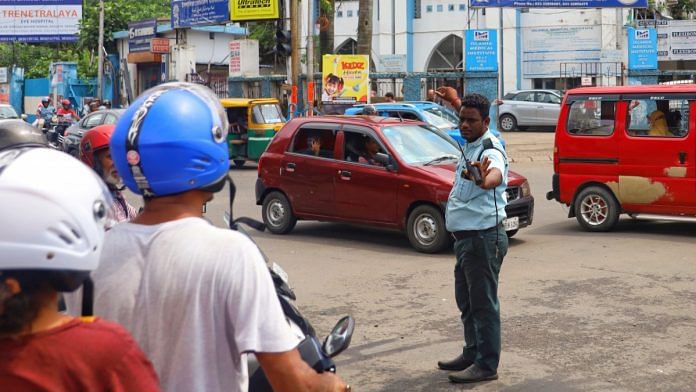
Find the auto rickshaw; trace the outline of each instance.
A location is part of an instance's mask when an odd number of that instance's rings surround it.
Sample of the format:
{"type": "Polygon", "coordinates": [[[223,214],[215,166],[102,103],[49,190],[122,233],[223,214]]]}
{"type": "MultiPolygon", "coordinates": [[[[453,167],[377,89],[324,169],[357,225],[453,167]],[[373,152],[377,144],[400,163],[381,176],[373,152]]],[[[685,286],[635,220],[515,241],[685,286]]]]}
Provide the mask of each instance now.
{"type": "Polygon", "coordinates": [[[252,99],[246,98],[228,98],[219,100],[226,111],[230,126],[228,137],[229,154],[236,167],[242,167],[246,161],[258,161],[260,157],[273,137],[286,122],[277,99],[267,98],[252,99]]]}

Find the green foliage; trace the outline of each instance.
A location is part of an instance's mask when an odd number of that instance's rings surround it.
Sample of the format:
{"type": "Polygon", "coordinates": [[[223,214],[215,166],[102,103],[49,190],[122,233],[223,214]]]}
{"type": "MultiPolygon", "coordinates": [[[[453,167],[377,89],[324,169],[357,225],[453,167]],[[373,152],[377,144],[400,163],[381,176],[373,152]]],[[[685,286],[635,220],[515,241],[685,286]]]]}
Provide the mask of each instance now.
{"type": "Polygon", "coordinates": [[[696,12],[696,0],[677,0],[676,4],[668,6],[671,15],[676,19],[688,19],[689,14],[696,12]]]}
{"type": "Polygon", "coordinates": [[[249,38],[259,41],[260,52],[262,56],[274,50],[275,44],[275,40],[276,22],[258,22],[248,24],[249,38]]]}

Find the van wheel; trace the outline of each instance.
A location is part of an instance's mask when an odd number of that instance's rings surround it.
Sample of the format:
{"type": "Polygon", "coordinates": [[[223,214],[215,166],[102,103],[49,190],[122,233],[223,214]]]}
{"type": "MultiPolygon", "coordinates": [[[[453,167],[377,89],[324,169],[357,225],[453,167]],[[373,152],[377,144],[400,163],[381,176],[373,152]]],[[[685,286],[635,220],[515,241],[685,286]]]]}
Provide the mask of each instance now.
{"type": "Polygon", "coordinates": [[[407,235],[410,243],[417,251],[425,253],[436,253],[442,250],[450,244],[450,238],[445,226],[444,216],[440,210],[432,206],[427,205],[423,205],[414,209],[408,217],[407,226],[407,235]]]}
{"type": "Polygon", "coordinates": [[[611,193],[607,190],[600,187],[593,186],[585,189],[579,194],[575,200],[574,205],[576,218],[582,227],[589,231],[598,232],[610,231],[617,224],[620,211],[620,206],[611,193]]]}
{"type": "Polygon", "coordinates": [[[513,115],[507,114],[502,114],[504,115],[500,116],[499,123],[500,121],[500,127],[503,131],[508,132],[513,131],[517,129],[517,124],[516,119],[513,115]]]}
{"type": "Polygon", "coordinates": [[[265,224],[269,231],[275,234],[287,234],[294,228],[297,222],[297,219],[294,215],[289,201],[285,195],[277,191],[275,191],[268,194],[264,199],[262,207],[262,216],[265,224]]]}
{"type": "Polygon", "coordinates": [[[236,168],[240,168],[244,166],[246,162],[246,160],[233,160],[234,164],[236,168]]]}

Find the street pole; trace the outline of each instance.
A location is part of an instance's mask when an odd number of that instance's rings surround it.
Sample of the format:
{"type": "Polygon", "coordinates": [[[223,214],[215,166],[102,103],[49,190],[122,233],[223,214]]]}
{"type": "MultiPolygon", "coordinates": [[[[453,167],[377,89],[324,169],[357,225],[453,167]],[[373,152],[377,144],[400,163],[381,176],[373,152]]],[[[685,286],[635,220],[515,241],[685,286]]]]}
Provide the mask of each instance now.
{"type": "Polygon", "coordinates": [[[300,62],[299,54],[300,32],[299,18],[300,20],[299,5],[299,0],[290,0],[291,44],[291,83],[296,89],[299,84],[300,62]]]}
{"type": "Polygon", "coordinates": [[[307,23],[308,27],[307,50],[307,92],[308,108],[307,115],[312,117],[314,104],[313,102],[314,90],[314,29],[313,6],[314,0],[308,0],[308,14],[307,23]]]}
{"type": "Polygon", "coordinates": [[[502,6],[499,10],[499,28],[500,32],[499,37],[500,55],[499,76],[500,84],[498,94],[498,99],[502,99],[504,92],[503,93],[504,87],[504,49],[503,45],[504,37],[503,14],[503,9],[502,6]]]}
{"type": "Polygon", "coordinates": [[[98,68],[97,91],[97,97],[102,101],[103,89],[103,75],[104,57],[103,52],[104,30],[104,1],[100,0],[99,9],[99,27],[98,50],[98,68]]]}

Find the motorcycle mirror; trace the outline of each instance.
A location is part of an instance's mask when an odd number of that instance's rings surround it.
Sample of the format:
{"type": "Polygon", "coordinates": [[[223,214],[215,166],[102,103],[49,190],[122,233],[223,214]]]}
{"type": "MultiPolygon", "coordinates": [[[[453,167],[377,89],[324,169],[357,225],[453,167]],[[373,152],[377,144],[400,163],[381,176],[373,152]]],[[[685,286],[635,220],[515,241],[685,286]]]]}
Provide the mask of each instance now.
{"type": "Polygon", "coordinates": [[[349,347],[352,337],[354,331],[355,323],[354,319],[350,316],[345,316],[337,323],[331,332],[326,338],[322,347],[325,354],[330,357],[335,357],[349,347]]]}
{"type": "Polygon", "coordinates": [[[28,117],[28,115],[26,114],[21,114],[21,119],[26,121],[28,117]]]}

